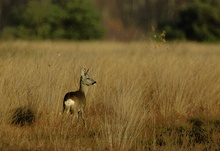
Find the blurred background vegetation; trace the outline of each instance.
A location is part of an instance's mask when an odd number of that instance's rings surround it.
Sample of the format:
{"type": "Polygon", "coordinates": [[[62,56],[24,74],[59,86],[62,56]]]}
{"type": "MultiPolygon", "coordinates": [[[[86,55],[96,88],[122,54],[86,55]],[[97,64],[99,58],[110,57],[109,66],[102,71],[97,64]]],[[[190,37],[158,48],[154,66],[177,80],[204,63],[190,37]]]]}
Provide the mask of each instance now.
{"type": "Polygon", "coordinates": [[[220,41],[220,0],[134,0],[79,0],[0,0],[0,35],[2,39],[46,39],[63,39],[86,40],[102,39],[113,40],[121,40],[125,41],[130,40],[134,40],[144,38],[148,38],[152,35],[166,32],[166,40],[182,40],[205,41],[220,41]]]}

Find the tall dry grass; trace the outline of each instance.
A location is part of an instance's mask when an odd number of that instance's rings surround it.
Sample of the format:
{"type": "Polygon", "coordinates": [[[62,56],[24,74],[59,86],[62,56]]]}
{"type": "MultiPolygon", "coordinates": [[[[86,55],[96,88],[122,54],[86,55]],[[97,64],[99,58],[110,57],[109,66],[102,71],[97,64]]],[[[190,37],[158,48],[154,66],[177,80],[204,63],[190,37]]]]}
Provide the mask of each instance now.
{"type": "Polygon", "coordinates": [[[219,120],[220,94],[220,45],[188,43],[172,43],[168,44],[148,43],[90,42],[35,42],[14,41],[12,42],[0,42],[0,104],[0,150],[63,150],[67,151],[78,150],[185,150],[220,149],[219,138],[220,124],[219,120]],[[62,121],[62,103],[64,94],[69,91],[78,90],[80,70],[82,66],[91,68],[91,75],[97,81],[97,85],[90,88],[87,98],[86,117],[88,124],[88,129],[84,129],[81,120],[75,128],[71,123],[70,118],[62,121]],[[19,126],[10,124],[14,110],[21,107],[31,109],[36,117],[35,122],[31,125],[19,126]]]}

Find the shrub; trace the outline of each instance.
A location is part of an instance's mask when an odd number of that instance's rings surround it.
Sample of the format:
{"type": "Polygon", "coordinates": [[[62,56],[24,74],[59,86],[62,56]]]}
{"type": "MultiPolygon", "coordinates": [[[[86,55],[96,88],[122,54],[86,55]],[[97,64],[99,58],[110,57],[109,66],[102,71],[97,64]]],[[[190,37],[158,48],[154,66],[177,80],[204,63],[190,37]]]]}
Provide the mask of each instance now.
{"type": "Polygon", "coordinates": [[[97,11],[94,8],[88,0],[82,0],[84,1],[78,0],[69,0],[64,4],[63,9],[65,9],[67,14],[69,14],[65,17],[63,21],[63,25],[66,29],[66,33],[64,38],[69,39],[87,39],[85,40],[92,39],[96,39],[101,38],[104,32],[103,28],[100,23],[101,18],[97,11]]]}
{"type": "Polygon", "coordinates": [[[180,11],[180,18],[179,27],[184,31],[187,38],[192,40],[205,41],[215,41],[220,39],[220,5],[216,3],[209,3],[208,1],[204,2],[201,1],[189,6],[187,9],[180,11]]]}
{"type": "Polygon", "coordinates": [[[160,24],[159,27],[159,29],[165,31],[166,33],[166,40],[173,40],[177,39],[179,40],[183,40],[185,39],[185,35],[183,31],[177,28],[176,25],[175,25],[168,23],[163,23],[165,24],[160,24]]]}
{"type": "Polygon", "coordinates": [[[97,11],[96,11],[94,6],[86,0],[82,1],[76,0],[68,0],[66,1],[62,1],[62,3],[51,3],[35,1],[30,1],[26,4],[20,5],[15,7],[11,13],[12,23],[15,26],[7,27],[3,30],[2,35],[3,38],[10,38],[8,37],[27,39],[76,39],[81,40],[96,39],[101,38],[104,33],[103,27],[100,25],[101,17],[97,11]]]}
{"type": "Polygon", "coordinates": [[[181,10],[179,10],[179,19],[177,22],[173,23],[174,22],[163,23],[159,25],[160,30],[165,30],[167,34],[166,39],[167,37],[167,40],[179,39],[183,39],[185,38],[190,40],[201,41],[215,41],[220,40],[220,2],[211,0],[199,0],[193,3],[193,5],[189,5],[185,8],[181,10]]]}

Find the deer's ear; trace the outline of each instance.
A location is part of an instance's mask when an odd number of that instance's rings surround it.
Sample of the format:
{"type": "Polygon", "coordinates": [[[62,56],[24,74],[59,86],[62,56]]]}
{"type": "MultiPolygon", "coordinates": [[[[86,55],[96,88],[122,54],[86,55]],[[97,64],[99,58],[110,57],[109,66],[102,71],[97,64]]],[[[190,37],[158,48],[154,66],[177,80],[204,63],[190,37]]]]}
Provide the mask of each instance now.
{"type": "Polygon", "coordinates": [[[86,72],[85,68],[81,68],[81,76],[85,76],[86,72]]]}
{"type": "Polygon", "coordinates": [[[87,69],[85,73],[88,74],[89,70],[90,72],[90,67],[89,69],[87,69]]]}

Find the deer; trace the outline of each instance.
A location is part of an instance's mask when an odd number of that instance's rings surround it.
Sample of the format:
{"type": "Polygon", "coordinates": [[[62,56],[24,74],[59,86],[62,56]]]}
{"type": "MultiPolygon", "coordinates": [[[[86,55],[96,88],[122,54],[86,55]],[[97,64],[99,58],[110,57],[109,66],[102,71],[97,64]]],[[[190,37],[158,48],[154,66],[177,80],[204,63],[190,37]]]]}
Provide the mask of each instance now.
{"type": "Polygon", "coordinates": [[[65,114],[69,114],[73,115],[74,119],[74,120],[77,124],[79,117],[79,116],[81,112],[81,117],[83,121],[84,126],[85,128],[87,127],[85,117],[85,112],[84,114],[86,103],[86,96],[88,92],[89,86],[96,85],[96,81],[92,79],[88,73],[90,69],[86,70],[87,69],[83,68],[81,70],[80,82],[80,86],[78,90],[73,92],[69,92],[65,94],[63,102],[63,113],[65,114]]]}

